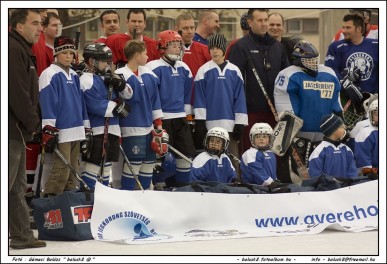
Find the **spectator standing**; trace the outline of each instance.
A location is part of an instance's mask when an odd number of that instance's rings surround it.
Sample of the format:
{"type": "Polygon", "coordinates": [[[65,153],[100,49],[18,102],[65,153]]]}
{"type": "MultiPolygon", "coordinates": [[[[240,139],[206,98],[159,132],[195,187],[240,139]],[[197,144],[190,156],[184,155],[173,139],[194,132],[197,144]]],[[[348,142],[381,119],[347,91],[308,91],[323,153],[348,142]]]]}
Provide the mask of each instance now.
{"type": "Polygon", "coordinates": [[[118,33],[120,28],[120,17],[116,10],[108,9],[101,13],[100,18],[100,26],[103,33],[103,35],[94,42],[106,43],[106,40],[108,37],[118,33]]]}
{"type": "Polygon", "coordinates": [[[11,15],[10,20],[9,45],[8,53],[13,63],[9,63],[9,109],[8,126],[9,132],[8,155],[9,161],[8,198],[12,207],[8,209],[9,215],[9,225],[10,247],[16,249],[45,247],[46,243],[37,239],[30,228],[29,214],[24,195],[26,191],[26,147],[25,142],[31,140],[36,136],[40,136],[40,127],[41,123],[40,114],[40,110],[38,101],[39,95],[38,78],[34,55],[31,50],[31,45],[38,42],[42,30],[41,23],[41,18],[37,9],[17,9],[11,15]]]}
{"type": "Polygon", "coordinates": [[[193,40],[201,43],[207,46],[208,42],[208,40],[207,42],[208,37],[218,32],[220,28],[219,21],[219,15],[215,12],[211,10],[203,10],[198,16],[197,21],[198,19],[198,24],[196,30],[193,40]]]}
{"type": "Polygon", "coordinates": [[[240,70],[244,78],[246,99],[248,116],[248,126],[244,129],[241,147],[243,153],[251,146],[249,135],[249,131],[253,124],[261,122],[267,123],[273,128],[276,123],[274,116],[262,92],[262,88],[264,88],[272,101],[273,101],[274,82],[276,77],[281,70],[289,66],[285,51],[282,45],[267,33],[268,25],[268,9],[249,9],[248,14],[248,23],[251,28],[248,34],[235,43],[230,50],[229,61],[237,66],[240,70]],[[264,87],[260,86],[254,73],[250,66],[249,60],[252,62],[264,87]]]}

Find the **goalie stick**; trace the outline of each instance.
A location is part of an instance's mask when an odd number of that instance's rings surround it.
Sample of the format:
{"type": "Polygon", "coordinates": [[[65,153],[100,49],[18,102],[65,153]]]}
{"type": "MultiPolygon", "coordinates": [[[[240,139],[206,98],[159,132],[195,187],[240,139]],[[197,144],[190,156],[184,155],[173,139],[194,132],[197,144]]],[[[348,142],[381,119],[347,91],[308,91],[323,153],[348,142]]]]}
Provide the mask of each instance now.
{"type": "MultiPolygon", "coordinates": [[[[278,114],[270,98],[267,93],[265,88],[260,78],[254,65],[251,57],[249,56],[247,59],[249,65],[254,74],[255,77],[268,104],[274,116],[276,121],[278,122],[282,121],[279,118],[278,114]]],[[[292,137],[286,139],[291,141],[290,145],[291,151],[292,156],[296,163],[297,167],[297,171],[299,175],[302,179],[308,179],[309,177],[308,169],[306,167],[303,163],[299,154],[294,146],[293,137],[292,137]]],[[[296,132],[291,134],[295,136],[296,132]]],[[[287,151],[285,150],[282,152],[284,153],[287,151]]],[[[285,130],[286,128],[288,126],[285,126],[285,130]]]]}
{"type": "Polygon", "coordinates": [[[43,170],[44,163],[45,161],[45,149],[42,143],[41,146],[41,155],[39,164],[40,164],[38,175],[37,184],[36,189],[35,198],[40,198],[41,188],[41,182],[43,170]]]}

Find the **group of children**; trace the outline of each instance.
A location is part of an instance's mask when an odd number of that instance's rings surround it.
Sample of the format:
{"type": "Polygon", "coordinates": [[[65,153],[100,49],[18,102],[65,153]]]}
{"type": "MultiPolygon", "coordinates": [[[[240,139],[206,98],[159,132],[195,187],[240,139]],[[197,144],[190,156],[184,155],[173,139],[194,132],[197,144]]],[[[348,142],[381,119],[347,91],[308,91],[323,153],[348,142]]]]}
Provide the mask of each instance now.
{"type": "MultiPolygon", "coordinates": [[[[114,71],[111,64],[112,52],[104,43],[94,43],[86,45],[83,56],[87,68],[80,78],[70,67],[76,51],[72,40],[64,36],[57,37],[54,44],[56,61],[43,72],[39,82],[43,124],[47,128],[59,129],[58,148],[73,167],[78,170],[78,158],[81,151],[84,164],[82,179],[93,189],[96,180],[108,185],[112,163],[118,163],[122,178],[118,179],[113,178],[113,187],[129,190],[139,188],[150,189],[157,155],[162,156],[166,154],[166,146],[172,146],[185,157],[176,154],[176,165],[175,180],[178,185],[194,181],[208,181],[231,182],[237,180],[266,186],[277,180],[276,169],[276,157],[270,149],[274,130],[266,123],[255,123],[250,130],[251,148],[241,155],[240,168],[241,179],[237,177],[238,163],[232,163],[228,155],[228,148],[232,142],[231,153],[236,156],[242,128],[247,125],[247,112],[242,76],[237,66],[225,60],[226,38],[219,33],[210,37],[208,46],[212,60],[201,66],[194,80],[189,68],[181,59],[184,50],[181,37],[176,31],[168,30],[160,33],[158,37],[158,48],[162,58],[147,63],[147,50],[143,41],[129,40],[123,50],[128,64],[114,71]],[[191,130],[186,117],[194,114],[203,139],[205,152],[200,154],[190,163],[195,151],[191,130]],[[193,107],[191,101],[193,86],[195,90],[193,107]],[[126,159],[125,165],[117,161],[123,160],[121,153],[126,159]]],[[[309,175],[314,177],[324,174],[341,177],[355,177],[360,167],[364,175],[378,167],[378,111],[377,100],[369,105],[369,124],[355,139],[355,156],[350,148],[343,144],[347,132],[341,118],[333,114],[322,117],[320,128],[325,137],[323,142],[314,150],[309,159],[309,175]]],[[[54,162],[43,192],[49,194],[57,194],[75,187],[75,180],[68,168],[54,155],[54,162]]]]}

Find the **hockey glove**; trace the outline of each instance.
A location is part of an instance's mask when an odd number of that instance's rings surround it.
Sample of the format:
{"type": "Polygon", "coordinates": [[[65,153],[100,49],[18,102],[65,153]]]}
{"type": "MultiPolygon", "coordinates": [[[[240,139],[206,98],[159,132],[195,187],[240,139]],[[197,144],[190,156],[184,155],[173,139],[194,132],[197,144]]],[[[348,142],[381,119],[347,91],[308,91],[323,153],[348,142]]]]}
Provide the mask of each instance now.
{"type": "Polygon", "coordinates": [[[242,134],[244,125],[240,124],[236,124],[235,123],[234,128],[232,135],[234,140],[239,141],[240,141],[242,134]]]}
{"type": "Polygon", "coordinates": [[[55,148],[57,148],[59,132],[59,129],[55,127],[49,126],[51,125],[47,125],[43,128],[42,133],[42,143],[44,148],[47,153],[53,153],[55,148]]]}
{"type": "Polygon", "coordinates": [[[87,156],[90,152],[92,145],[92,139],[93,133],[91,128],[85,128],[85,133],[86,139],[81,141],[80,144],[80,153],[81,153],[83,157],[87,157],[87,156]]]}
{"type": "Polygon", "coordinates": [[[204,142],[205,136],[206,138],[207,131],[206,124],[206,120],[196,120],[195,125],[195,131],[194,135],[195,135],[197,143],[198,142],[204,142]]]}
{"type": "Polygon", "coordinates": [[[360,69],[356,67],[357,68],[352,67],[350,68],[345,68],[341,74],[341,75],[343,78],[344,79],[348,79],[354,83],[357,83],[361,81],[361,73],[360,69]]]}
{"type": "Polygon", "coordinates": [[[151,149],[157,154],[161,156],[164,156],[168,151],[169,136],[166,131],[165,129],[161,130],[152,130],[152,136],[151,149]]]}
{"type": "Polygon", "coordinates": [[[107,88],[109,88],[109,85],[112,78],[111,74],[111,70],[109,70],[105,72],[104,79],[104,83],[107,88]]]}
{"type": "Polygon", "coordinates": [[[131,109],[130,105],[125,102],[126,101],[119,97],[118,97],[113,101],[117,103],[116,107],[114,108],[112,112],[114,116],[118,116],[120,118],[124,118],[128,116],[131,110],[131,109]]]}
{"type": "Polygon", "coordinates": [[[356,86],[348,77],[345,77],[342,81],[341,79],[342,90],[345,96],[346,94],[347,98],[349,98],[357,111],[359,110],[360,111],[362,105],[361,105],[363,97],[360,87],[356,86]]]}
{"type": "Polygon", "coordinates": [[[122,74],[116,75],[118,74],[113,73],[110,82],[110,86],[111,84],[115,92],[120,92],[124,90],[126,86],[126,81],[123,75],[122,74]]]}
{"type": "Polygon", "coordinates": [[[373,180],[378,179],[378,168],[372,167],[374,168],[362,168],[361,171],[363,175],[368,177],[373,180]]]}

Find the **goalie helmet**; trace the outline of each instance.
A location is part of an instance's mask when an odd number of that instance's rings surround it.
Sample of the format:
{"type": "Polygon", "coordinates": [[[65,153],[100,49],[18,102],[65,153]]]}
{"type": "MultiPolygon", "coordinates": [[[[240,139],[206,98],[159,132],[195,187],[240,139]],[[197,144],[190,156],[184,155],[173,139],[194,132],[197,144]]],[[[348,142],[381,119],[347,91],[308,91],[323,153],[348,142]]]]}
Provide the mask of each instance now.
{"type": "Polygon", "coordinates": [[[214,127],[208,131],[204,140],[204,149],[209,153],[215,155],[219,155],[225,152],[228,147],[230,140],[228,131],[223,128],[219,127],[214,127]],[[212,137],[214,137],[222,139],[222,144],[221,146],[215,145],[210,146],[210,141],[212,137]],[[218,147],[216,148],[213,147],[218,147]]]}
{"type": "Polygon", "coordinates": [[[265,123],[256,123],[251,127],[249,136],[250,138],[251,143],[253,147],[262,150],[266,150],[271,148],[273,134],[273,130],[269,124],[265,123]],[[267,145],[265,146],[259,146],[255,145],[255,139],[256,135],[267,135],[269,136],[269,140],[267,145]]]}
{"type": "Polygon", "coordinates": [[[378,120],[375,120],[373,114],[374,112],[378,112],[378,99],[374,100],[370,103],[368,110],[369,115],[369,119],[372,125],[374,126],[378,126],[378,120]]]}
{"type": "Polygon", "coordinates": [[[158,49],[162,57],[164,54],[169,60],[173,61],[182,60],[183,55],[184,51],[182,38],[181,37],[178,33],[178,32],[170,30],[167,30],[160,32],[157,39],[158,39],[158,49]],[[170,43],[172,43],[173,42],[178,42],[180,45],[180,49],[179,54],[165,54],[165,51],[170,43]]]}
{"type": "Polygon", "coordinates": [[[87,44],[84,49],[83,56],[86,63],[88,66],[89,60],[90,58],[94,59],[93,66],[92,64],[93,69],[92,69],[96,74],[103,75],[106,71],[106,69],[101,71],[100,69],[99,71],[99,63],[100,61],[104,62],[108,62],[108,64],[110,64],[112,60],[112,52],[110,48],[108,47],[103,43],[90,43],[92,44],[87,44]]]}
{"type": "Polygon", "coordinates": [[[309,42],[305,40],[301,40],[294,46],[294,50],[292,54],[293,60],[293,64],[299,67],[305,72],[309,75],[313,77],[316,77],[318,73],[318,69],[319,53],[315,47],[309,42]]]}

